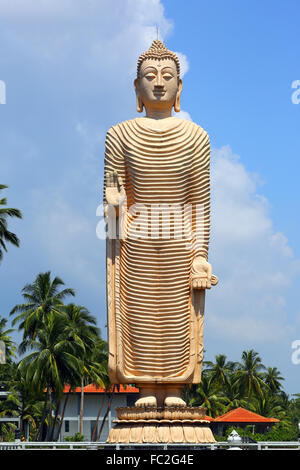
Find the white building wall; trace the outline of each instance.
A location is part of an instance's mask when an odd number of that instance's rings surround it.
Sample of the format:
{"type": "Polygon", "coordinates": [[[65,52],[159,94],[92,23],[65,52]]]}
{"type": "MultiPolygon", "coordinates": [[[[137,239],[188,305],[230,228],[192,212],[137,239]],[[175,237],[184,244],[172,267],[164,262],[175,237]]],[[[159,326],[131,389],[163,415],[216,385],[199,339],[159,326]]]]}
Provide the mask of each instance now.
{"type": "MultiPolygon", "coordinates": [[[[85,393],[84,398],[83,429],[82,432],[86,441],[91,441],[92,434],[97,417],[100,404],[103,403],[97,429],[99,430],[103,420],[104,415],[107,411],[108,397],[105,393],[85,393]]],[[[70,395],[68,401],[65,412],[60,438],[63,442],[65,436],[72,436],[79,431],[80,411],[80,393],[75,393],[70,395]]],[[[113,425],[113,420],[117,418],[116,407],[122,407],[127,406],[127,396],[126,392],[121,394],[115,394],[112,402],[111,409],[104,426],[100,439],[101,442],[106,441],[110,429],[113,425]]],[[[62,399],[61,408],[62,413],[63,401],[62,399]]]]}

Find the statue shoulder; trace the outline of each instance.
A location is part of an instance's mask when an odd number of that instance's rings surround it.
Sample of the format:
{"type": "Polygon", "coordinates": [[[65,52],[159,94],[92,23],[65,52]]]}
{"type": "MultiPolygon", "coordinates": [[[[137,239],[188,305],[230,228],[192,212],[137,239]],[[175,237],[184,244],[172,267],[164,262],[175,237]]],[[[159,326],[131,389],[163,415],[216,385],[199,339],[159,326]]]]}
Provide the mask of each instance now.
{"type": "Polygon", "coordinates": [[[198,132],[203,135],[203,137],[207,138],[209,141],[209,136],[206,130],[199,125],[200,124],[194,123],[193,123],[195,127],[196,127],[198,132]]]}
{"type": "Polygon", "coordinates": [[[205,129],[195,122],[188,119],[176,118],[189,127],[193,128],[204,135],[207,135],[208,137],[208,134],[205,129]]]}
{"type": "Polygon", "coordinates": [[[107,138],[112,137],[117,138],[121,135],[123,130],[127,127],[128,127],[128,124],[134,120],[128,120],[126,121],[120,122],[113,125],[109,128],[106,134],[106,136],[107,138]]]}
{"type": "Polygon", "coordinates": [[[203,128],[198,124],[192,121],[184,119],[181,119],[182,121],[183,122],[195,132],[202,136],[203,142],[209,142],[209,135],[205,129],[203,128]]]}
{"type": "Polygon", "coordinates": [[[107,132],[116,132],[121,129],[128,126],[130,123],[134,122],[134,119],[132,119],[130,120],[122,121],[113,125],[109,128],[107,132]]]}

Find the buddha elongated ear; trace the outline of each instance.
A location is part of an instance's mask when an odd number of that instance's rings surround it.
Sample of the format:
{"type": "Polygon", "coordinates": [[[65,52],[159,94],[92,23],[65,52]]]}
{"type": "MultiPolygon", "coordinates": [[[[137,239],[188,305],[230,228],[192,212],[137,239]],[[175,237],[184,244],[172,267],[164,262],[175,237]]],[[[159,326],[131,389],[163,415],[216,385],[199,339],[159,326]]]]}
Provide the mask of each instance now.
{"type": "Polygon", "coordinates": [[[182,89],[183,84],[182,79],[179,79],[178,82],[178,89],[175,100],[174,105],[174,111],[176,112],[180,112],[180,100],[182,89]]]}
{"type": "Polygon", "coordinates": [[[136,93],[137,105],[137,112],[142,113],[143,111],[143,107],[144,107],[139,91],[138,83],[139,79],[137,77],[134,81],[135,93],[136,93]]]}

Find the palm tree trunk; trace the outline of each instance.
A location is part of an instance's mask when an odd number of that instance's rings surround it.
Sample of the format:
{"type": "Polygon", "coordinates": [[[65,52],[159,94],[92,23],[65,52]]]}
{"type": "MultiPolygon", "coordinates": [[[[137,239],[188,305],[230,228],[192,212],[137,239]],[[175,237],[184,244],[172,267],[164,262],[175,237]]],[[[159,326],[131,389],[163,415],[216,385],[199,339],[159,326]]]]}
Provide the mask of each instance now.
{"type": "Polygon", "coordinates": [[[20,420],[20,435],[22,436],[24,429],[24,423],[23,419],[24,413],[24,400],[22,395],[21,403],[22,403],[21,407],[20,420]]]}
{"type": "Polygon", "coordinates": [[[104,394],[100,402],[100,407],[99,405],[96,421],[96,423],[94,427],[93,434],[91,440],[93,442],[96,436],[97,432],[98,424],[101,413],[103,407],[105,394],[104,394]]]}
{"type": "Polygon", "coordinates": [[[57,434],[56,435],[56,439],[54,440],[58,440],[60,435],[62,426],[64,419],[65,412],[67,403],[70,395],[71,393],[71,385],[69,389],[69,390],[66,396],[63,407],[62,414],[60,420],[60,422],[57,434]]]}
{"type": "Polygon", "coordinates": [[[79,433],[82,434],[82,428],[83,416],[84,398],[84,379],[82,375],[81,386],[81,395],[80,412],[80,422],[79,433]]]}
{"type": "Polygon", "coordinates": [[[251,378],[248,377],[248,389],[247,404],[247,409],[249,410],[250,403],[252,390],[251,389],[251,378]]]}
{"type": "Polygon", "coordinates": [[[50,437],[49,439],[52,423],[52,394],[50,389],[49,400],[49,417],[47,429],[46,440],[49,441],[50,437]]]}
{"type": "Polygon", "coordinates": [[[112,393],[111,393],[109,398],[106,412],[103,418],[99,432],[97,436],[97,441],[99,441],[104,425],[108,415],[111,408],[111,404],[114,396],[116,385],[114,384],[113,386],[112,393]]]}
{"type": "Polygon", "coordinates": [[[35,440],[39,441],[43,438],[42,437],[43,428],[46,416],[47,405],[49,394],[50,389],[48,385],[47,387],[46,396],[42,414],[40,426],[37,435],[35,436],[35,440]]]}
{"type": "Polygon", "coordinates": [[[61,400],[59,399],[58,399],[56,404],[56,408],[55,415],[51,431],[50,440],[51,441],[53,441],[55,428],[58,416],[59,408],[60,408],[60,404],[61,400]]]}

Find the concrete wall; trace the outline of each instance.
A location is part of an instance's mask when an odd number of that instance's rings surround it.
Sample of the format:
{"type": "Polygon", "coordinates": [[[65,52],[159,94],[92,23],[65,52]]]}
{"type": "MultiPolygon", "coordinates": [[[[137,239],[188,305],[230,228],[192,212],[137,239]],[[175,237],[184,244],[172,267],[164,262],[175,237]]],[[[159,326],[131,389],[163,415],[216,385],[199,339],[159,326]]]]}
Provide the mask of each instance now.
{"type": "MultiPolygon", "coordinates": [[[[83,429],[82,433],[87,441],[91,441],[91,439],[99,408],[102,402],[102,407],[98,426],[99,430],[104,416],[106,412],[108,403],[108,396],[103,393],[85,393],[84,398],[83,429]]],[[[81,398],[80,393],[70,394],[64,416],[64,421],[61,433],[60,440],[64,440],[64,437],[68,436],[72,436],[79,431],[80,403],[81,398]]],[[[115,394],[112,403],[111,410],[103,429],[100,439],[101,442],[106,441],[110,429],[113,425],[113,420],[116,419],[116,407],[131,406],[138,396],[133,394],[120,393],[122,394],[115,394]]],[[[61,412],[63,407],[63,401],[62,399],[61,412]]]]}

